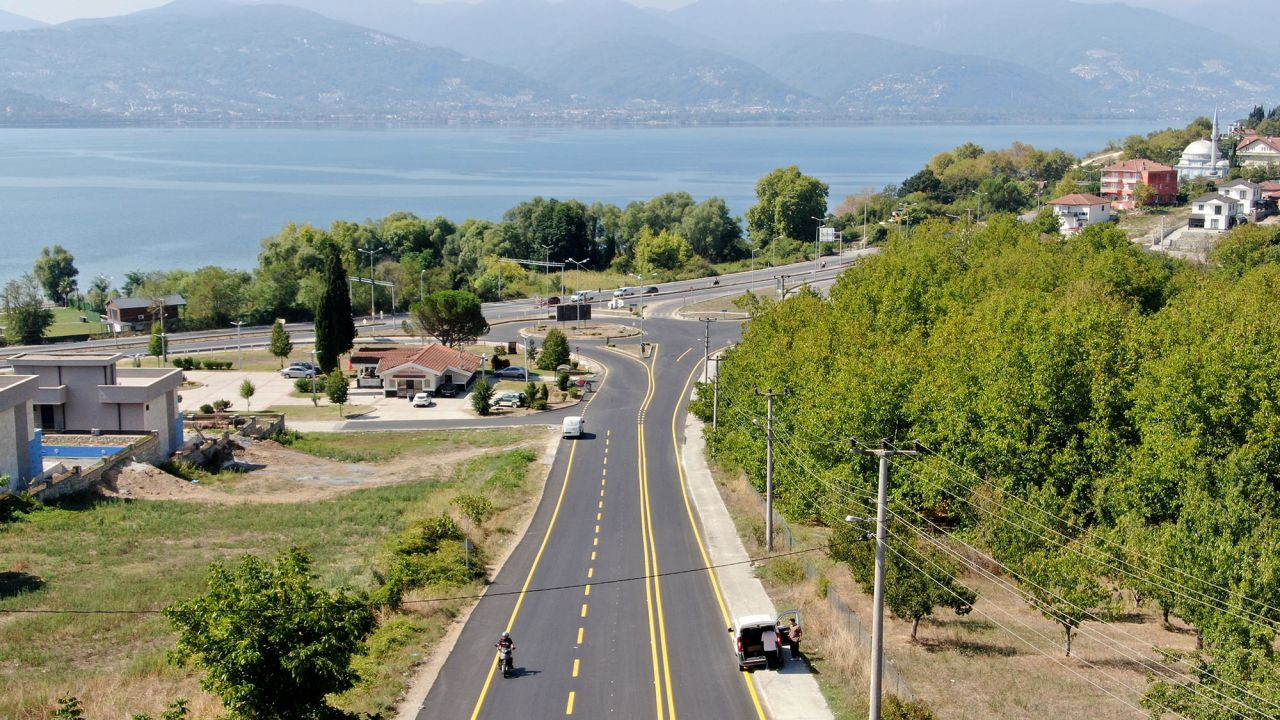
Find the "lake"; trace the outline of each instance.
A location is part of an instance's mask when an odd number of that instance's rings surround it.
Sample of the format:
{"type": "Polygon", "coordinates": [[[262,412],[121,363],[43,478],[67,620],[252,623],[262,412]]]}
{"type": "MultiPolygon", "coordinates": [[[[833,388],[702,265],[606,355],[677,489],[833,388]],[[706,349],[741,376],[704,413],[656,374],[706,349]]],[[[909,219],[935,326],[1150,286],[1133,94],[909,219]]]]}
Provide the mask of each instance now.
{"type": "Polygon", "coordinates": [[[0,282],[29,270],[41,247],[57,243],[74,253],[83,289],[96,274],[111,276],[120,285],[125,271],[200,267],[209,264],[248,269],[255,265],[260,242],[292,220],[326,226],[336,219],[363,220],[401,211],[462,221],[469,217],[498,220],[506,209],[535,196],[626,204],[671,191],[687,191],[698,199],[723,196],[739,216],[753,203],[755,181],[776,167],[794,165],[830,184],[832,208],[849,194],[901,181],[921,168],[934,154],[968,141],[996,149],[1016,141],[1083,154],[1100,149],[1110,140],[1155,129],[1155,122],[1047,126],[989,125],[816,127],[536,128],[319,129],[1,129],[0,142],[0,282]]]}

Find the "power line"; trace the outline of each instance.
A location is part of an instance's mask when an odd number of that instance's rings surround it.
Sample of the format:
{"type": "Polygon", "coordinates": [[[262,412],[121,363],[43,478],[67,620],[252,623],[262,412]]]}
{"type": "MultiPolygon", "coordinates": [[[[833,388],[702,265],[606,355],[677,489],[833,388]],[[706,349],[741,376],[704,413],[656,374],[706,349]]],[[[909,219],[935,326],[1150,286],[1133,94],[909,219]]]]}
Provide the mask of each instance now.
{"type": "MultiPolygon", "coordinates": [[[[827,549],[826,545],[765,555],[726,563],[704,565],[678,570],[671,570],[655,574],[645,574],[593,581],[588,583],[578,583],[518,590],[482,593],[402,601],[400,605],[407,605],[470,600],[483,600],[518,595],[582,589],[588,585],[595,587],[633,582],[650,579],[704,572],[738,565],[758,563],[780,558],[810,553],[827,549]]],[[[19,614],[42,615],[62,614],[79,615],[157,615],[165,613],[165,609],[96,609],[74,608],[64,609],[46,608],[14,609],[0,608],[0,614],[19,614]]],[[[374,603],[353,603],[351,607],[383,608],[386,604],[374,603]]]]}

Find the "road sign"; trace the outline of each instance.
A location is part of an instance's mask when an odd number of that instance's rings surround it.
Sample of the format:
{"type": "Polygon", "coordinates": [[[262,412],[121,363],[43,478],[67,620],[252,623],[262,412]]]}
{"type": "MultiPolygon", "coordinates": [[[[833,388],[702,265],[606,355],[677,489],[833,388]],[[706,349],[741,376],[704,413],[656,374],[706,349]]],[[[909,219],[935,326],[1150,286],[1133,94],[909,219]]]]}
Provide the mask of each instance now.
{"type": "Polygon", "coordinates": [[[562,322],[582,320],[591,320],[591,306],[589,303],[577,303],[573,304],[563,304],[556,306],[557,316],[557,321],[562,322]]]}
{"type": "Polygon", "coordinates": [[[819,227],[819,238],[821,242],[835,242],[839,239],[841,234],[837,232],[833,227],[824,227],[819,227]]]}

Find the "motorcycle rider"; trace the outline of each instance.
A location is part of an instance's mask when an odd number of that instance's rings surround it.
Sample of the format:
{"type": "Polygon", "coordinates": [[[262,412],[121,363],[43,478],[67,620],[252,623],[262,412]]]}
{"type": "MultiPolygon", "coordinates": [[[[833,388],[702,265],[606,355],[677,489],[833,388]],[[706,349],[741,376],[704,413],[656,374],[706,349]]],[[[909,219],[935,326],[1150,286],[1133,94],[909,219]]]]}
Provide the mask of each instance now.
{"type": "Polygon", "coordinates": [[[501,651],[506,653],[505,657],[507,664],[507,670],[514,670],[514,662],[513,653],[515,646],[514,640],[511,637],[509,632],[503,631],[498,642],[494,645],[501,651]]]}

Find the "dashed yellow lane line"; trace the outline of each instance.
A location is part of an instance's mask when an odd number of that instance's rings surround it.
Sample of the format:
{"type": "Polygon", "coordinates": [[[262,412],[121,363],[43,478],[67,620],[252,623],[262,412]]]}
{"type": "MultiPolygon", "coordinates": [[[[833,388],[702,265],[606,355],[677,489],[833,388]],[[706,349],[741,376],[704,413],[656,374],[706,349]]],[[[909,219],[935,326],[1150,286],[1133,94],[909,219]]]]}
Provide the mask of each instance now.
{"type": "Polygon", "coordinates": [[[588,569],[587,577],[590,579],[593,578],[594,570],[595,569],[592,567],[588,569]]]}
{"type": "Polygon", "coordinates": [[[584,588],[584,596],[590,596],[591,592],[591,584],[586,584],[584,588]]]}
{"type": "Polygon", "coordinates": [[[574,663],[573,661],[572,676],[573,678],[577,678],[579,676],[580,664],[580,659],[575,658],[574,663]]]}
{"type": "Polygon", "coordinates": [[[575,700],[576,694],[574,691],[570,691],[568,697],[566,709],[566,715],[573,715],[574,711],[575,700]]]}
{"type": "Polygon", "coordinates": [[[581,609],[581,617],[583,618],[587,617],[588,611],[588,604],[583,602],[581,609]]]}
{"type": "Polygon", "coordinates": [[[577,640],[576,644],[581,645],[583,642],[585,627],[578,627],[577,640]]]}

